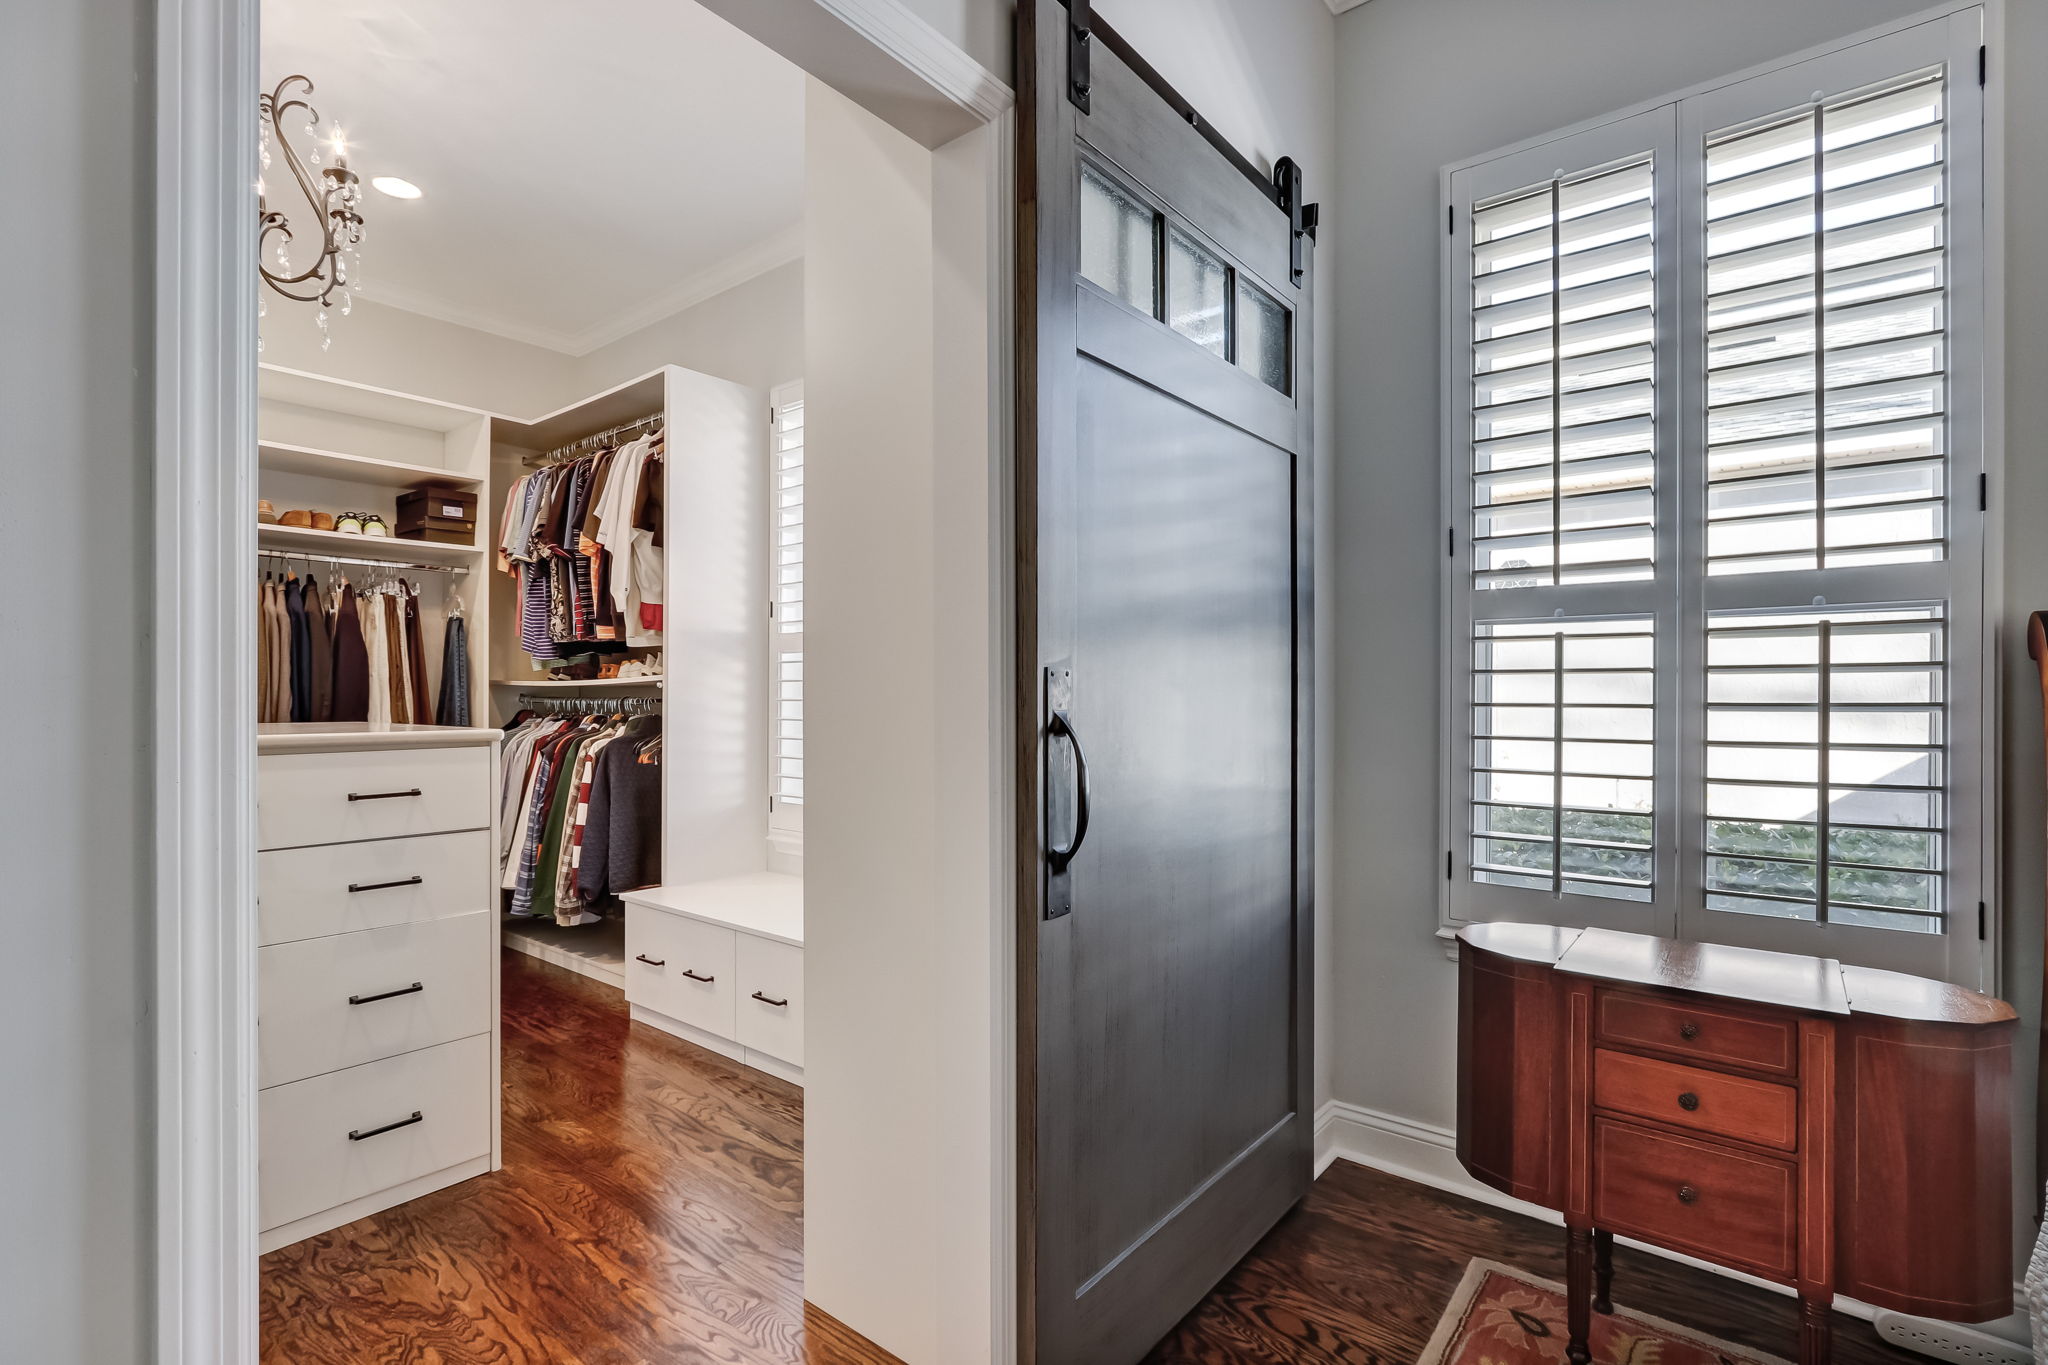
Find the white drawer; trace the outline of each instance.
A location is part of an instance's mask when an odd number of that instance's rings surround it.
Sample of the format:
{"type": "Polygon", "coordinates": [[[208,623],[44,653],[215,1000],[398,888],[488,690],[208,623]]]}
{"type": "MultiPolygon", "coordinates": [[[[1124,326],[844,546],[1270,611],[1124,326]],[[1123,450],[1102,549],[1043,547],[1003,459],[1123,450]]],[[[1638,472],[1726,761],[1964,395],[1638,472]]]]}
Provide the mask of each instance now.
{"type": "Polygon", "coordinates": [[[259,942],[266,945],[462,915],[496,908],[492,853],[487,829],[459,833],[266,851],[259,854],[259,942]]]}
{"type": "Polygon", "coordinates": [[[736,989],[735,932],[725,928],[639,906],[629,906],[627,913],[627,994],[629,1001],[724,1038],[734,1038],[736,989]]]}
{"type": "Polygon", "coordinates": [[[259,1094],[260,1226],[270,1229],[490,1153],[491,1103],[490,1035],[482,1035],[266,1090],[259,1094]]]}
{"type": "Polygon", "coordinates": [[[804,1056],[803,949],[741,933],[737,937],[738,1014],[736,1040],[744,1046],[801,1068],[804,1056]]]}
{"type": "Polygon", "coordinates": [[[484,828],[490,826],[490,749],[481,745],[465,747],[266,755],[259,758],[258,848],[273,849],[484,828]]]}
{"type": "Polygon", "coordinates": [[[477,914],[298,941],[259,948],[259,1087],[275,1086],[489,1031],[496,920],[492,914],[477,914]]]}

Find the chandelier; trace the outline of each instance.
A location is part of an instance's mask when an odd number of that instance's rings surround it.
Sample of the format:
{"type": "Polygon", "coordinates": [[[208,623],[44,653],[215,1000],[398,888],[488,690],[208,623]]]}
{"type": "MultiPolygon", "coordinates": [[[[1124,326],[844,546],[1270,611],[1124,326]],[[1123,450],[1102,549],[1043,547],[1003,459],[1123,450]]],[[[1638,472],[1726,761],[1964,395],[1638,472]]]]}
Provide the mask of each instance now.
{"type": "MultiPolygon", "coordinates": [[[[316,304],[323,351],[330,345],[329,320],[331,307],[346,316],[352,309],[352,290],[360,285],[360,244],[364,234],[359,177],[348,168],[345,142],[339,126],[326,137],[328,158],[323,165],[319,114],[304,98],[313,92],[313,82],[302,74],[285,77],[271,93],[259,95],[260,162],[263,174],[259,181],[259,271],[269,287],[288,299],[316,304]],[[268,206],[267,177],[273,162],[273,140],[307,206],[310,221],[318,225],[320,251],[305,268],[297,268],[293,246],[299,237],[286,213],[268,206]],[[292,142],[287,123],[302,123],[299,132],[308,145],[303,156],[292,142]]],[[[259,301],[259,316],[268,313],[259,301]]]]}

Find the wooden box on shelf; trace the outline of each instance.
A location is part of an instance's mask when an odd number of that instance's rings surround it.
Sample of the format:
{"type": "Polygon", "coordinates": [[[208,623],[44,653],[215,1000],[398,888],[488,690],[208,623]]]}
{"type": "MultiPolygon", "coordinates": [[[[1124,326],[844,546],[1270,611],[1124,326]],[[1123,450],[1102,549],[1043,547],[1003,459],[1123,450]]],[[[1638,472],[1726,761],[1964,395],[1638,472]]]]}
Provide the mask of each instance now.
{"type": "Polygon", "coordinates": [[[406,539],[468,545],[475,544],[478,501],[476,491],[430,486],[402,492],[396,500],[396,536],[406,539]]]}

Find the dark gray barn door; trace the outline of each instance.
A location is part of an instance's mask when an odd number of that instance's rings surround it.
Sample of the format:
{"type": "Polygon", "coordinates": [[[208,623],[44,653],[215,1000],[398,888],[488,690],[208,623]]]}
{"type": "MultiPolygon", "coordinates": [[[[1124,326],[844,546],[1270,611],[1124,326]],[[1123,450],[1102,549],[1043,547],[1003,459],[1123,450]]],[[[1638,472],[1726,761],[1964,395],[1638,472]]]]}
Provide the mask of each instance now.
{"type": "Polygon", "coordinates": [[[1305,1191],[1310,1179],[1310,244],[1293,168],[1263,177],[1218,139],[1081,0],[1021,0],[1022,165],[1020,480],[1021,1008],[1027,1333],[1039,1365],[1126,1365],[1140,1358],[1305,1191]]]}

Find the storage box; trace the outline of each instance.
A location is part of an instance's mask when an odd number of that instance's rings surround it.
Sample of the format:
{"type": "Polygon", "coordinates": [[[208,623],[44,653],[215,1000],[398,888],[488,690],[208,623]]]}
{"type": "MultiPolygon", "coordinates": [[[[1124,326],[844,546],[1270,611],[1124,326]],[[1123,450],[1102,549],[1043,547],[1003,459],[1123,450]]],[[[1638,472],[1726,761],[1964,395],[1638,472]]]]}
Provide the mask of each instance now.
{"type": "Polygon", "coordinates": [[[452,544],[473,545],[476,539],[477,495],[475,491],[430,486],[401,493],[397,498],[395,534],[400,538],[452,544]]]}

